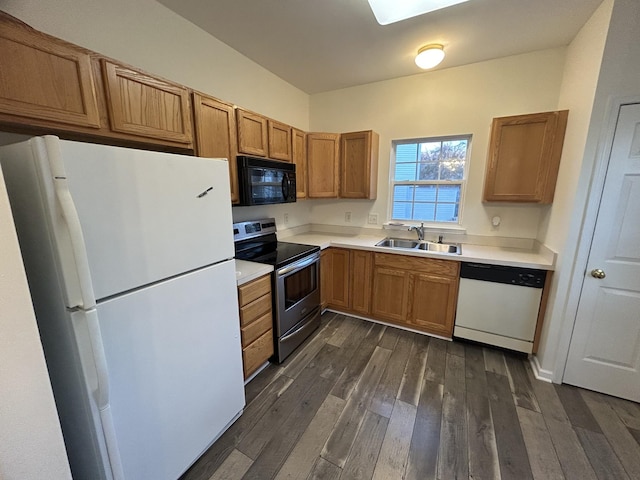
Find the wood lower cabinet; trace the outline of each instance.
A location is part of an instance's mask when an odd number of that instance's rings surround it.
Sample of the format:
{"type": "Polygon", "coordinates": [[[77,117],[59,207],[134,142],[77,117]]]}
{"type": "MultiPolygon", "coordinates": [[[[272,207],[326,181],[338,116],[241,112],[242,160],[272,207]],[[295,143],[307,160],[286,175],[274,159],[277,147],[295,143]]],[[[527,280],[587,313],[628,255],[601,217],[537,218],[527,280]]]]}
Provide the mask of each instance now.
{"type": "Polygon", "coordinates": [[[237,129],[238,147],[238,152],[243,154],[266,157],[268,153],[268,121],[266,117],[237,107],[236,112],[237,129]]]}
{"type": "Polygon", "coordinates": [[[552,203],[554,195],[568,115],[568,110],[497,118],[493,120],[487,167],[485,178],[483,201],[526,202],[545,204],[552,203]]]}
{"type": "Polygon", "coordinates": [[[308,198],[337,198],[339,191],[339,151],[340,135],[329,133],[307,133],[307,194],[308,198]]]}
{"type": "Polygon", "coordinates": [[[307,195],[307,136],[305,132],[294,128],[292,131],[292,160],[296,167],[296,182],[297,198],[305,198],[307,195]]]}
{"type": "Polygon", "coordinates": [[[373,256],[372,252],[361,250],[338,248],[331,247],[322,251],[321,256],[321,301],[323,308],[331,308],[366,315],[370,313],[371,299],[372,261],[373,256]]]}
{"type": "Polygon", "coordinates": [[[350,250],[350,286],[349,290],[350,296],[350,306],[351,310],[360,314],[365,315],[370,314],[371,308],[371,292],[373,276],[373,253],[368,251],[360,250],[350,250]]]}
{"type": "Polygon", "coordinates": [[[244,375],[245,379],[250,376],[274,354],[272,307],[271,282],[271,275],[266,275],[238,287],[239,302],[244,375]]]}
{"type": "Polygon", "coordinates": [[[374,257],[372,301],[372,317],[425,332],[450,337],[453,331],[459,279],[459,262],[455,261],[376,253],[374,257]]]}
{"type": "Polygon", "coordinates": [[[350,309],[349,294],[350,262],[350,250],[341,248],[330,248],[323,251],[325,259],[324,267],[321,263],[321,276],[322,274],[321,287],[325,289],[324,296],[329,308],[335,308],[350,309]]]}
{"type": "Polygon", "coordinates": [[[193,106],[196,131],[196,151],[198,156],[216,158],[228,158],[229,168],[231,199],[232,203],[237,203],[239,199],[237,164],[236,160],[237,148],[235,110],[232,105],[199,93],[193,93],[193,106]]]}
{"type": "Polygon", "coordinates": [[[2,61],[0,68],[0,118],[4,123],[28,125],[38,124],[44,126],[49,125],[60,128],[67,126],[87,127],[96,129],[100,127],[100,119],[95,81],[92,69],[90,52],[37,31],[8,15],[0,11],[0,57],[2,61]]]}
{"type": "Polygon", "coordinates": [[[342,198],[376,199],[377,195],[378,165],[378,156],[379,138],[378,134],[372,131],[341,133],[340,159],[341,163],[340,191],[338,195],[342,198]]]}
{"type": "Polygon", "coordinates": [[[186,87],[160,79],[106,59],[101,59],[102,69],[111,129],[116,132],[142,137],[169,141],[184,145],[187,149],[193,147],[192,122],[189,91],[186,87]]]}

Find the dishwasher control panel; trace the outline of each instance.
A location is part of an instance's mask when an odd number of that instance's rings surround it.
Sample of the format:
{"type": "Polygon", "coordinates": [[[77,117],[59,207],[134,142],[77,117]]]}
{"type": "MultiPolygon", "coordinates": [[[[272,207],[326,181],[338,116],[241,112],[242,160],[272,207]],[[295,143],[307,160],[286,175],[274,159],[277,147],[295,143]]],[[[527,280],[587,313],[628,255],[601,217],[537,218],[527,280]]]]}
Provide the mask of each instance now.
{"type": "Polygon", "coordinates": [[[463,262],[461,266],[460,277],[490,282],[537,288],[543,288],[545,282],[547,271],[543,270],[516,267],[463,262]]]}

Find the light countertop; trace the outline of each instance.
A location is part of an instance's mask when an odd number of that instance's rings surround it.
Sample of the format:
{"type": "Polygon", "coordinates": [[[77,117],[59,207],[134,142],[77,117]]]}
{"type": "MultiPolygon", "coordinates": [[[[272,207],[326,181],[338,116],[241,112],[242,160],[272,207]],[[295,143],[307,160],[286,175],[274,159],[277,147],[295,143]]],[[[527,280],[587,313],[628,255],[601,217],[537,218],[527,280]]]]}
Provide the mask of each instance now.
{"type": "Polygon", "coordinates": [[[273,271],[273,266],[265,264],[235,259],[237,285],[240,286],[273,271]]]}
{"type": "Polygon", "coordinates": [[[554,270],[555,254],[548,249],[532,250],[521,249],[509,247],[487,246],[462,243],[462,255],[455,255],[407,249],[394,249],[386,247],[376,247],[375,244],[390,235],[371,236],[367,235],[345,235],[341,234],[310,232],[287,237],[282,241],[320,246],[322,250],[330,246],[373,251],[377,252],[461,261],[549,270],[554,270]]]}

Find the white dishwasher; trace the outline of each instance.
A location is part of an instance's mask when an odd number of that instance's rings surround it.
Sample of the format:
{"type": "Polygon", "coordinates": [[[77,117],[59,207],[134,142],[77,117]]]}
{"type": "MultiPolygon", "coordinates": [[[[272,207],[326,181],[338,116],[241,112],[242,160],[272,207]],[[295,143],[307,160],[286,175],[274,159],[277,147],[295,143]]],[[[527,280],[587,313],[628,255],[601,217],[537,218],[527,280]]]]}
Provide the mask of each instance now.
{"type": "Polygon", "coordinates": [[[527,353],[532,352],[534,338],[541,298],[547,272],[543,270],[463,262],[461,266],[459,291],[454,332],[454,336],[496,346],[527,353]]]}

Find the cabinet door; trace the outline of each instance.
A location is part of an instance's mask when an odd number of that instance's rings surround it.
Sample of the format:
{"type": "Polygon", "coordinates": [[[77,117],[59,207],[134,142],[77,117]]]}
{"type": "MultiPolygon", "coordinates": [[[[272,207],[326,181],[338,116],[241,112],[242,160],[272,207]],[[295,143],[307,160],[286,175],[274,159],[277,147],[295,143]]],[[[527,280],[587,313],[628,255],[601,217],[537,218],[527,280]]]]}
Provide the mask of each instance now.
{"type": "Polygon", "coordinates": [[[102,59],[102,65],[111,129],[116,132],[170,141],[181,144],[188,148],[192,147],[193,142],[191,113],[188,89],[180,85],[167,82],[115,63],[102,59]]]}
{"type": "Polygon", "coordinates": [[[409,277],[409,273],[405,270],[395,269],[386,267],[374,266],[372,301],[372,313],[375,317],[397,323],[406,323],[408,307],[409,277]]]}
{"type": "Polygon", "coordinates": [[[320,265],[321,289],[320,293],[321,299],[321,310],[327,309],[328,304],[328,300],[331,295],[331,284],[332,256],[329,252],[329,249],[321,250],[320,265]]]}
{"type": "Polygon", "coordinates": [[[551,203],[554,195],[567,120],[568,110],[498,118],[493,120],[488,162],[486,173],[483,200],[488,201],[551,203]]]}
{"type": "Polygon", "coordinates": [[[0,114],[9,114],[12,123],[30,124],[28,119],[42,120],[55,126],[59,123],[76,126],[96,128],[100,127],[95,85],[89,54],[81,49],[43,34],[0,12],[0,56],[2,63],[0,70],[0,114]]]}
{"type": "Polygon", "coordinates": [[[329,290],[330,294],[327,300],[329,307],[333,307],[347,309],[350,307],[349,296],[349,282],[350,260],[350,253],[349,249],[331,248],[327,250],[331,257],[331,266],[329,282],[330,282],[329,290]]]}
{"type": "Polygon", "coordinates": [[[239,200],[237,166],[236,158],[237,152],[236,127],[234,107],[213,98],[196,93],[193,93],[197,154],[202,157],[223,158],[228,158],[231,193],[231,201],[236,204],[239,200]]]}
{"type": "Polygon", "coordinates": [[[365,315],[370,313],[371,297],[372,269],[373,267],[372,260],[373,256],[371,252],[359,250],[351,250],[350,259],[350,292],[351,310],[365,315]]]}
{"type": "Polygon", "coordinates": [[[448,337],[452,336],[455,316],[455,311],[457,296],[458,279],[453,277],[447,277],[420,273],[422,274],[411,274],[410,283],[410,308],[407,325],[415,329],[448,337]]]}
{"type": "Polygon", "coordinates": [[[347,198],[354,198],[375,199],[377,195],[377,175],[379,138],[377,133],[370,131],[342,133],[340,153],[341,163],[340,197],[347,198]]]}
{"type": "Polygon", "coordinates": [[[266,157],[268,152],[268,135],[267,131],[268,127],[266,118],[260,115],[238,108],[236,112],[238,143],[238,152],[244,154],[266,157]]]}
{"type": "Polygon", "coordinates": [[[296,166],[296,176],[297,198],[305,198],[307,194],[307,142],[306,133],[296,129],[292,129],[292,158],[293,162],[296,166]]]}
{"type": "Polygon", "coordinates": [[[308,198],[337,198],[338,194],[339,178],[339,135],[328,133],[309,133],[307,136],[307,170],[308,174],[307,193],[308,198]]]}
{"type": "Polygon", "coordinates": [[[292,128],[288,125],[269,119],[268,122],[268,134],[269,158],[290,162],[292,161],[292,144],[291,140],[292,128]]]}

